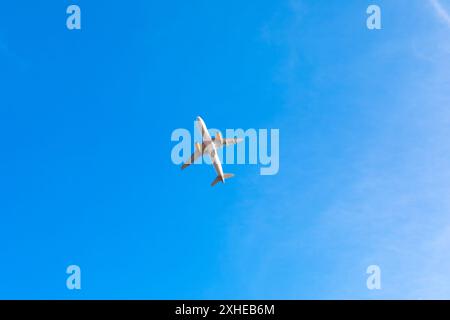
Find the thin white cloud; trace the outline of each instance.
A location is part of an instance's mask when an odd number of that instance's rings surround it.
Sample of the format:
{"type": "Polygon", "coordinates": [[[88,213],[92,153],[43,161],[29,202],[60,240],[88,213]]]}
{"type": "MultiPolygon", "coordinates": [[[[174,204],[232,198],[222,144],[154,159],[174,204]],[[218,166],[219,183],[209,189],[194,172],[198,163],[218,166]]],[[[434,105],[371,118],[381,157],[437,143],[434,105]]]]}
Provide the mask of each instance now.
{"type": "MultiPolygon", "coordinates": [[[[450,247],[450,203],[448,196],[450,189],[450,144],[447,138],[450,133],[448,105],[450,98],[446,89],[450,83],[448,53],[448,48],[445,44],[447,34],[434,29],[425,34],[409,35],[399,43],[398,39],[387,34],[384,42],[359,53],[360,57],[345,61],[343,67],[336,63],[335,69],[352,74],[351,78],[337,79],[350,86],[356,80],[369,82],[372,73],[382,76],[375,68],[385,66],[388,61],[398,61],[396,78],[387,76],[378,82],[380,92],[386,92],[383,98],[371,100],[376,96],[349,90],[348,96],[356,96],[362,108],[378,110],[373,115],[381,114],[371,136],[361,143],[348,139],[347,149],[354,150],[355,157],[349,152],[330,153],[338,160],[343,159],[336,168],[319,154],[317,158],[309,155],[317,151],[315,143],[307,143],[316,137],[305,130],[301,131],[300,118],[310,116],[305,107],[302,91],[303,84],[295,77],[302,72],[298,57],[305,48],[299,37],[302,11],[297,12],[294,7],[291,24],[285,24],[284,40],[279,40],[286,53],[280,73],[288,90],[286,100],[295,107],[288,109],[283,123],[285,144],[299,146],[282,155],[283,164],[280,175],[272,178],[274,182],[268,189],[260,179],[253,183],[259,195],[246,196],[235,212],[242,212],[234,223],[231,258],[237,270],[252,270],[252,274],[245,272],[245,288],[247,297],[322,298],[404,298],[448,299],[450,295],[449,259],[447,253],[450,247]],[[376,294],[365,289],[365,268],[371,264],[380,264],[383,275],[383,290],[376,294]],[[427,59],[418,68],[410,51],[412,42],[427,59]],[[309,168],[315,170],[317,175],[309,175],[304,172],[309,168]],[[316,158],[323,163],[320,169],[313,164],[316,158]],[[430,43],[442,44],[429,51],[430,43]],[[381,63],[373,66],[374,56],[381,63]],[[363,75],[356,70],[366,70],[363,75]],[[407,56],[409,63],[402,62],[407,56]],[[304,142],[298,144],[299,136],[304,142]]],[[[439,15],[450,27],[450,17],[439,1],[430,0],[439,15]]],[[[322,65],[317,67],[317,72],[339,74],[322,65]]],[[[312,103],[315,107],[327,99],[312,103]]],[[[323,141],[327,141],[326,133],[322,133],[323,141]]]]}
{"type": "Polygon", "coordinates": [[[450,15],[439,0],[429,0],[433,7],[436,12],[441,19],[450,27],[450,15]]]}

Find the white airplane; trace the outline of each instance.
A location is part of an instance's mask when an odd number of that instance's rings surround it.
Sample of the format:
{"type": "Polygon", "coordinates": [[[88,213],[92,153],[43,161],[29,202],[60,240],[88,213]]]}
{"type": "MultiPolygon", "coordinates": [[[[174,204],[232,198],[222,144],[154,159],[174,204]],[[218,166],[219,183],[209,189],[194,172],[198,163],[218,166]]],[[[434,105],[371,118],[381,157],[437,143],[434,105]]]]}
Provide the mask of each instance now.
{"type": "Polygon", "coordinates": [[[241,142],[244,140],[241,138],[222,138],[222,137],[219,131],[214,138],[212,138],[202,118],[197,116],[197,125],[201,133],[202,137],[202,144],[197,142],[195,145],[195,152],[191,155],[190,159],[185,162],[182,166],[182,170],[186,168],[193,163],[201,156],[207,153],[210,157],[217,173],[217,177],[211,184],[211,186],[214,186],[220,181],[225,184],[225,179],[228,179],[234,176],[233,174],[224,174],[223,171],[221,162],[217,153],[217,149],[222,148],[220,147],[236,144],[241,142]]]}

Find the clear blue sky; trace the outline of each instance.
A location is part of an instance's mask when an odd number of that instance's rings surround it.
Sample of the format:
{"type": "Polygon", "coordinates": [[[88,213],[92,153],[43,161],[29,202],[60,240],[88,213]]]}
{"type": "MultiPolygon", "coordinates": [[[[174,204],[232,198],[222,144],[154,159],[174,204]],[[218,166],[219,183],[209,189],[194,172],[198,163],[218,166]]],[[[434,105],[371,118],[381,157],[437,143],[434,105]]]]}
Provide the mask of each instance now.
{"type": "Polygon", "coordinates": [[[306,1],[171,1],[81,1],[11,1],[0,6],[0,298],[123,298],[127,299],[238,298],[450,298],[450,110],[450,24],[448,0],[306,1]],[[258,165],[227,165],[224,169],[237,175],[230,183],[210,188],[215,172],[207,166],[195,166],[184,172],[170,160],[172,130],[182,127],[192,130],[197,114],[214,128],[280,128],[280,172],[274,176],[260,176],[258,165]],[[382,31],[369,31],[366,27],[366,7],[373,2],[382,7],[382,31]],[[72,263],[82,267],[82,291],[67,291],[65,268],[72,263]],[[82,9],[82,31],[66,30],[66,7],[75,2],[82,9]],[[382,291],[366,290],[366,268],[373,263],[382,269],[382,291]]]}

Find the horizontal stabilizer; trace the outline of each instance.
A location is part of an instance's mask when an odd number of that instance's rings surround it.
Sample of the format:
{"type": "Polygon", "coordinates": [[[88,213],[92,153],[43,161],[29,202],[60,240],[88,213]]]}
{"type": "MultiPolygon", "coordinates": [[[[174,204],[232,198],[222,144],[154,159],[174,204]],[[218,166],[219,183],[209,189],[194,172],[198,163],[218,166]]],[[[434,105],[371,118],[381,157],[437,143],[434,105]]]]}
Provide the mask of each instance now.
{"type": "Polygon", "coordinates": [[[219,181],[223,181],[222,180],[220,176],[217,176],[213,182],[211,184],[212,187],[216,185],[219,181]]]}
{"type": "Polygon", "coordinates": [[[228,179],[234,177],[234,174],[224,174],[224,179],[228,179]]]}
{"type": "Polygon", "coordinates": [[[234,174],[224,174],[223,177],[223,179],[220,175],[216,177],[216,179],[212,182],[211,186],[213,187],[214,186],[219,182],[222,181],[223,184],[227,178],[228,179],[234,176],[234,174]]]}

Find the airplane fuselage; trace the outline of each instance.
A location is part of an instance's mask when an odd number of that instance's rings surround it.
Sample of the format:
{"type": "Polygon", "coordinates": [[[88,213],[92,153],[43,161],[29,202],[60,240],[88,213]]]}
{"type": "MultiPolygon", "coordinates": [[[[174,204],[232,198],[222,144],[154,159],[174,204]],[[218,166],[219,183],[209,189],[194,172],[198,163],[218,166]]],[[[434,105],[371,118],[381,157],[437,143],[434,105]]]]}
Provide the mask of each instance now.
{"type": "Polygon", "coordinates": [[[197,117],[197,124],[201,133],[203,140],[203,153],[209,155],[212,161],[212,163],[218,176],[220,176],[221,181],[224,182],[224,175],[221,162],[220,161],[215,143],[212,139],[210,134],[205,124],[205,123],[201,117],[197,117]]]}

